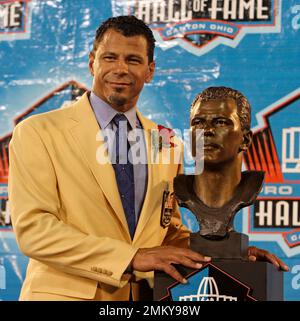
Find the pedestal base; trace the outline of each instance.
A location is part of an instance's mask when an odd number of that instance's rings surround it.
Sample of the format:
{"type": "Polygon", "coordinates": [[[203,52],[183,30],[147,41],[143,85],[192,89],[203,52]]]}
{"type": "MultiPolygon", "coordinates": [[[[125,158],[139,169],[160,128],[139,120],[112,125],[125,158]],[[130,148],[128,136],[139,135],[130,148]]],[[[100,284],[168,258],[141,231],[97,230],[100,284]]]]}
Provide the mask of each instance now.
{"type": "Polygon", "coordinates": [[[233,231],[233,232],[228,233],[227,237],[219,240],[213,240],[207,239],[203,237],[198,233],[192,233],[190,237],[190,247],[192,250],[202,254],[202,255],[209,256],[215,259],[245,259],[248,257],[247,252],[249,244],[249,239],[247,235],[233,231]]]}
{"type": "Polygon", "coordinates": [[[189,301],[223,301],[227,300],[238,301],[256,300],[265,301],[283,301],[283,272],[276,269],[272,264],[265,262],[252,262],[237,260],[215,260],[210,264],[208,264],[199,270],[193,270],[177,265],[176,267],[181,274],[188,279],[188,284],[182,285],[175,281],[163,272],[155,272],[154,297],[155,301],[163,300],[172,301],[182,300],[189,301]]]}

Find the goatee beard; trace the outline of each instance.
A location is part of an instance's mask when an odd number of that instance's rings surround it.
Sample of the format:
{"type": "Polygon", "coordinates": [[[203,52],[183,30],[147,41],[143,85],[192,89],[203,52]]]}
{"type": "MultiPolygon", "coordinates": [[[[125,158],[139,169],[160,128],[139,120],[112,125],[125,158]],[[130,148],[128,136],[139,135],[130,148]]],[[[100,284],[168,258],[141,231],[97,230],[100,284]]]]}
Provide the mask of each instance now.
{"type": "Polygon", "coordinates": [[[113,105],[120,107],[124,105],[127,101],[128,100],[124,97],[117,95],[110,95],[108,98],[109,102],[113,105]]]}

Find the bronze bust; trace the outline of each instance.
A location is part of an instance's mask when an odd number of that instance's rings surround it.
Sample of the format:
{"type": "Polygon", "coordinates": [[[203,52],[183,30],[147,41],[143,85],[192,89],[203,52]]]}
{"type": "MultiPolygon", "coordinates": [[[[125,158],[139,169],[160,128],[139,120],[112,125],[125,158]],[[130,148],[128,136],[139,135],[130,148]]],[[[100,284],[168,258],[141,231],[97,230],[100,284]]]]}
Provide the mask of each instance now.
{"type": "MultiPolygon", "coordinates": [[[[228,258],[247,259],[248,237],[233,230],[233,222],[235,215],[241,208],[251,205],[255,200],[263,184],[264,172],[256,171],[241,171],[243,152],[247,150],[252,140],[252,133],[250,129],[251,109],[247,98],[238,91],[227,87],[211,87],[206,89],[196,97],[191,107],[190,122],[194,141],[196,137],[197,128],[203,130],[203,170],[201,174],[193,175],[179,175],[174,180],[174,194],[179,205],[188,208],[196,216],[200,226],[200,232],[191,234],[190,245],[193,250],[209,255],[215,258],[228,258]]],[[[192,154],[197,155],[194,149],[196,144],[193,144],[192,154]]]]}

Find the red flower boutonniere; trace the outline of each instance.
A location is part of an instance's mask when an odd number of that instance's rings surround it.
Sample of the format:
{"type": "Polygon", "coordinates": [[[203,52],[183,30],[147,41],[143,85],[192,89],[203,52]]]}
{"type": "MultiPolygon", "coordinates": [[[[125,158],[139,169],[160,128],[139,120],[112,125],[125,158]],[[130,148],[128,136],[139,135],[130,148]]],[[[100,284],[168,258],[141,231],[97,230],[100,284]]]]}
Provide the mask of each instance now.
{"type": "Polygon", "coordinates": [[[175,144],[171,141],[175,134],[173,130],[173,129],[165,127],[161,125],[158,125],[159,146],[159,148],[160,152],[164,146],[164,148],[168,148],[176,147],[176,144],[175,144]]]}
{"type": "Polygon", "coordinates": [[[176,144],[172,142],[172,139],[175,135],[174,130],[160,125],[159,124],[157,129],[152,131],[152,145],[154,152],[154,159],[156,159],[157,153],[163,149],[161,148],[171,148],[176,147],[176,144]]]}

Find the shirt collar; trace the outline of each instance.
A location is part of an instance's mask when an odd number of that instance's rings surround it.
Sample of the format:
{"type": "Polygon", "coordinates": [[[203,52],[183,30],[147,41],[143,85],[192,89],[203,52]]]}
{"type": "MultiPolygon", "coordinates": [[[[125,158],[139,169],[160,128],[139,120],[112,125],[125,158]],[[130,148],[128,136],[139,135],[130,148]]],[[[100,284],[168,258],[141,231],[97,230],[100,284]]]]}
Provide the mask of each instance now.
{"type": "MultiPolygon", "coordinates": [[[[90,102],[95,114],[97,120],[100,125],[101,129],[105,129],[110,123],[114,117],[118,112],[118,111],[113,108],[94,93],[92,92],[91,91],[90,98],[90,102]]],[[[131,126],[132,129],[136,129],[137,117],[136,112],[136,108],[134,105],[134,107],[124,113],[131,126]]]]}

